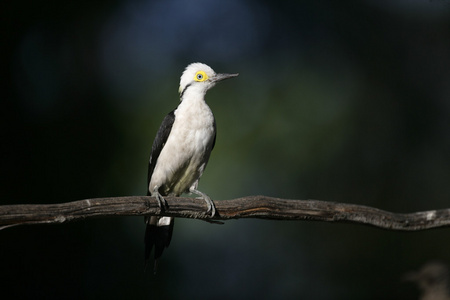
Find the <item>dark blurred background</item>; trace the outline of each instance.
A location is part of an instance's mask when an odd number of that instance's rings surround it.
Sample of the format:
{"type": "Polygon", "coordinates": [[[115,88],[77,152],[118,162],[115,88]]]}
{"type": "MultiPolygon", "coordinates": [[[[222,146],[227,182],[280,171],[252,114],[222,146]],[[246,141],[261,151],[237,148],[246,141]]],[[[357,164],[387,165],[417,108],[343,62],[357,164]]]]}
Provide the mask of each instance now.
{"type": "MultiPolygon", "coordinates": [[[[212,1],[202,0],[29,1],[6,1],[1,4],[1,183],[1,205],[58,203],[89,198],[146,194],[147,161],[153,139],[164,115],[177,106],[179,76],[189,63],[199,61],[209,64],[218,72],[240,72],[239,77],[220,84],[207,94],[207,101],[216,115],[218,130],[216,147],[199,186],[215,200],[258,194],[295,199],[315,199],[367,205],[395,212],[450,208],[450,1],[436,0],[255,1],[249,0],[212,1]]],[[[257,220],[232,220],[221,226],[195,220],[177,219],[172,243],[161,258],[158,276],[143,272],[143,217],[92,219],[60,225],[21,226],[0,231],[0,257],[2,293],[16,299],[151,299],[417,299],[419,291],[413,284],[402,281],[402,275],[434,259],[450,263],[450,228],[411,233],[393,232],[352,224],[257,220]]]]}

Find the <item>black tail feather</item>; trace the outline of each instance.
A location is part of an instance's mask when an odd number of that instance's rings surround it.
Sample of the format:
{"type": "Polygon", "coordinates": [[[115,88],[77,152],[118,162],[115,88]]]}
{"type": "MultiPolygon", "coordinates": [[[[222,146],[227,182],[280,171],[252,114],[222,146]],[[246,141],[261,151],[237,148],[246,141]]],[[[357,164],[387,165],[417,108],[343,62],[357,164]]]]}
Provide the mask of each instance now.
{"type": "Polygon", "coordinates": [[[157,261],[162,254],[165,248],[169,246],[173,232],[174,222],[173,218],[172,221],[169,225],[159,226],[147,224],[145,234],[145,251],[144,255],[145,261],[145,270],[149,260],[151,252],[155,247],[154,254],[154,261],[155,259],[154,268],[154,273],[156,273],[157,261]]]}

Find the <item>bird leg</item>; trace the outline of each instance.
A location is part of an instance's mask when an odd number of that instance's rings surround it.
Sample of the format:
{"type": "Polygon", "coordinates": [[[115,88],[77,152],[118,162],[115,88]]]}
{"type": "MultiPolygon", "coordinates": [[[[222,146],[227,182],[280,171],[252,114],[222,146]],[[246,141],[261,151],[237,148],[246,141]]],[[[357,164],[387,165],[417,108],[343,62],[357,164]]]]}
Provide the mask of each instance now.
{"type": "Polygon", "coordinates": [[[214,217],[216,210],[214,203],[212,201],[209,196],[202,192],[198,190],[193,187],[192,186],[189,190],[189,192],[198,196],[197,199],[203,199],[206,203],[208,208],[206,213],[210,213],[210,217],[214,217]]]}
{"type": "Polygon", "coordinates": [[[160,209],[161,210],[162,210],[167,207],[168,207],[168,204],[164,197],[159,193],[158,188],[160,187],[155,187],[152,192],[151,196],[156,198],[158,205],[160,209]]]}

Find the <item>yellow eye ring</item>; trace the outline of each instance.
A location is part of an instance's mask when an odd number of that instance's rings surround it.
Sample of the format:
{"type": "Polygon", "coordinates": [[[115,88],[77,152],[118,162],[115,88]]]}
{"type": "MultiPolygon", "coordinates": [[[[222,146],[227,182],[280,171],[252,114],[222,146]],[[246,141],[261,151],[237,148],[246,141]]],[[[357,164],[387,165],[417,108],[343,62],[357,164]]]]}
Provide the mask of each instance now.
{"type": "Polygon", "coordinates": [[[195,75],[194,80],[198,82],[202,82],[208,79],[208,77],[204,71],[198,71],[195,75]]]}

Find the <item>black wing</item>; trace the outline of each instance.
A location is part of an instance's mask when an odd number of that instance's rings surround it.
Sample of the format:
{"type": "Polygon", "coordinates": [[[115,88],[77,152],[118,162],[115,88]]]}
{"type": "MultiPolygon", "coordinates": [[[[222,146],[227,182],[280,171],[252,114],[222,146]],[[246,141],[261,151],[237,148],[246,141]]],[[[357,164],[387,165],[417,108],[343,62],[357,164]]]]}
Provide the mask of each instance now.
{"type": "Polygon", "coordinates": [[[174,115],[175,110],[173,110],[164,118],[162,123],[158,131],[154,141],[152,147],[149,163],[148,172],[147,191],[147,195],[151,195],[150,191],[148,190],[148,186],[150,183],[151,178],[159,156],[168,138],[172,128],[175,118],[175,113],[174,115]]]}
{"type": "Polygon", "coordinates": [[[217,128],[215,118],[214,121],[213,125],[214,131],[214,136],[212,145],[211,150],[211,152],[214,148],[216,142],[217,128]]]}

